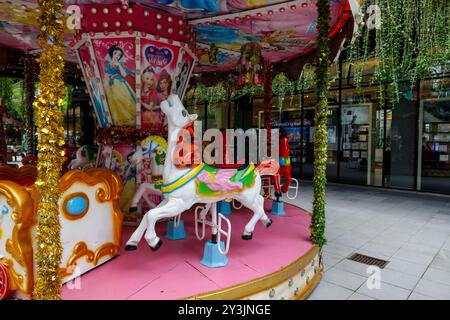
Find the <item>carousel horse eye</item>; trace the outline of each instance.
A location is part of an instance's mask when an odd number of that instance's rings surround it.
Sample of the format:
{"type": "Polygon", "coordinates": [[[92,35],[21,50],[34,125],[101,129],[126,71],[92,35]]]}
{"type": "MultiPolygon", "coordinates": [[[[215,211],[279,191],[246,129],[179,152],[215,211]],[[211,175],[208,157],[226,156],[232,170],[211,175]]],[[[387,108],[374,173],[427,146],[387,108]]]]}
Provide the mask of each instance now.
{"type": "Polygon", "coordinates": [[[183,110],[182,113],[183,117],[186,117],[187,115],[187,114],[186,110],[183,110]]]}
{"type": "Polygon", "coordinates": [[[173,105],[172,101],[170,100],[168,100],[169,107],[172,107],[173,105]]]}

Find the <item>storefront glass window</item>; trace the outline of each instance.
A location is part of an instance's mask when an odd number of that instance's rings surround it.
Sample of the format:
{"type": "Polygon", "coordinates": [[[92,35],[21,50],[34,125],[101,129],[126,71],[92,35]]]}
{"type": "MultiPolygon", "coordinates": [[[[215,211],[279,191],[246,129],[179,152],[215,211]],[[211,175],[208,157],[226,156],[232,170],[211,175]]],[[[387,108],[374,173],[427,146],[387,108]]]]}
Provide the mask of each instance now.
{"type": "Polygon", "coordinates": [[[392,123],[390,131],[390,138],[386,144],[386,151],[385,155],[390,176],[386,186],[397,188],[415,189],[416,170],[418,125],[417,92],[411,88],[409,83],[401,83],[400,101],[392,104],[392,123]]]}
{"type": "Polygon", "coordinates": [[[444,193],[450,194],[450,100],[449,89],[439,92],[441,86],[446,83],[448,89],[450,81],[441,79],[424,82],[421,88],[422,96],[419,113],[419,132],[420,136],[419,143],[419,153],[418,174],[417,189],[425,191],[444,193]]]}

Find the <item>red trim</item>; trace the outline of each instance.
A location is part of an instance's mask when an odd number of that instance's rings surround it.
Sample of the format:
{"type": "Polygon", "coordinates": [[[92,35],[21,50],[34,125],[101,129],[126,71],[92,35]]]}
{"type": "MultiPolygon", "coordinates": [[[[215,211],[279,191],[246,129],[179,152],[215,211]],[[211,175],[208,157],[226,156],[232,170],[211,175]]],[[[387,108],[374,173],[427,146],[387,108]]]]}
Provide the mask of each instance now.
{"type": "Polygon", "coordinates": [[[121,5],[105,5],[79,5],[83,16],[81,23],[81,33],[104,33],[129,32],[139,31],[169,39],[190,44],[192,44],[188,35],[193,35],[193,31],[189,26],[188,22],[185,17],[172,14],[162,11],[136,4],[130,5],[128,9],[124,10],[121,5]]]}

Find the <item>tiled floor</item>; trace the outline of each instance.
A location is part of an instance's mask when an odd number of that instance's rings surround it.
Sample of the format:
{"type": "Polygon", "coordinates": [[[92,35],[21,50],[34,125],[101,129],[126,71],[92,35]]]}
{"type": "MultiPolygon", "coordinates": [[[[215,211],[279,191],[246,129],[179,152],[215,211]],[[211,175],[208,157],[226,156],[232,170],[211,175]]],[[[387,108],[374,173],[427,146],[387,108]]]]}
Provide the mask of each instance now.
{"type": "MultiPolygon", "coordinates": [[[[329,184],[326,197],[327,201],[326,210],[327,218],[326,235],[328,242],[323,248],[325,270],[324,277],[309,298],[314,300],[327,299],[403,299],[450,299],[450,197],[372,188],[333,184],[329,184]],[[346,259],[355,252],[387,260],[387,266],[378,273],[368,270],[369,266],[346,259]]],[[[287,200],[312,212],[312,190],[310,182],[303,182],[297,200],[287,200]]]]}

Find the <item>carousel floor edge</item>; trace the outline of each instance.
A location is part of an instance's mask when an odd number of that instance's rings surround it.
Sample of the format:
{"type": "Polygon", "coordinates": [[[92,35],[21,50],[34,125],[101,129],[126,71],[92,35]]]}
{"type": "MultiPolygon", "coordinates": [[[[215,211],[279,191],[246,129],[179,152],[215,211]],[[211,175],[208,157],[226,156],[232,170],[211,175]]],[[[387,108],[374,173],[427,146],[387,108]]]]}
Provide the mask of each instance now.
{"type": "MultiPolygon", "coordinates": [[[[243,229],[249,218],[249,212],[243,209],[233,213],[230,217],[234,229],[229,256],[229,266],[222,268],[208,268],[200,264],[204,241],[198,241],[194,235],[193,213],[189,213],[184,217],[187,239],[174,241],[164,239],[166,223],[157,224],[157,231],[162,237],[164,245],[158,252],[152,252],[143,240],[136,251],[129,252],[124,251],[117,257],[81,276],[79,289],[71,290],[65,285],[62,290],[62,298],[69,300],[148,300],[221,299],[305,299],[320,279],[322,265],[320,248],[311,243],[309,228],[311,218],[306,211],[296,206],[286,203],[286,216],[270,216],[274,222],[267,232],[262,224],[257,225],[253,241],[241,241],[239,232],[243,229]]],[[[122,231],[124,243],[135,229],[127,227],[122,231]]],[[[270,206],[270,201],[266,206],[266,212],[270,206]]]]}
{"type": "Polygon", "coordinates": [[[304,255],[300,257],[291,264],[280,270],[259,278],[227,288],[205,293],[182,299],[180,300],[250,300],[254,299],[285,300],[305,300],[312,292],[320,281],[323,271],[320,248],[315,245],[304,255]]]}

